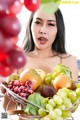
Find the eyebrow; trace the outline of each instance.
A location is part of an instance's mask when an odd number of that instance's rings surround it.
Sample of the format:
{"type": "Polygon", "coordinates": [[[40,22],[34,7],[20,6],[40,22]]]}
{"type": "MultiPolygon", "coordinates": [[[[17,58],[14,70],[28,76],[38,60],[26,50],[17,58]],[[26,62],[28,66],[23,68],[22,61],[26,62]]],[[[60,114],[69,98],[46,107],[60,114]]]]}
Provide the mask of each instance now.
{"type": "MultiPolygon", "coordinates": [[[[57,22],[54,20],[48,20],[46,21],[53,22],[57,22]]],[[[42,20],[41,18],[37,18],[35,19],[42,20]]]]}

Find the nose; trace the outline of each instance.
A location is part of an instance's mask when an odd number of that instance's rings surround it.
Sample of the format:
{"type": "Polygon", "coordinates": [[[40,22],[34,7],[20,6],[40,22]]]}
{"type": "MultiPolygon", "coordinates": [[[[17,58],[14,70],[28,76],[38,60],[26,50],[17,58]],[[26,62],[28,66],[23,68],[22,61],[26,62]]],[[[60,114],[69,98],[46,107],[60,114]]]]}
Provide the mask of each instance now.
{"type": "Polygon", "coordinates": [[[46,34],[46,30],[45,26],[42,26],[39,31],[40,34],[46,34]]]}

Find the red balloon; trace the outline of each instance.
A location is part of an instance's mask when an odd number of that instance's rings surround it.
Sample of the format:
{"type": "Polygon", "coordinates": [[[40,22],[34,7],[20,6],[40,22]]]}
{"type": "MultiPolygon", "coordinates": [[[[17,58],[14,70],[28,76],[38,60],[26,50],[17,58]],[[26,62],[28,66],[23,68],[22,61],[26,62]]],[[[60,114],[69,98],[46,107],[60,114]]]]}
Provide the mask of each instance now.
{"type": "Polygon", "coordinates": [[[4,16],[6,13],[7,8],[8,8],[7,4],[6,4],[1,0],[0,1],[0,18],[4,16]]]}
{"type": "Polygon", "coordinates": [[[19,69],[23,67],[26,63],[26,57],[23,51],[23,50],[18,47],[16,47],[16,48],[9,51],[8,54],[10,58],[9,57],[10,61],[9,61],[12,66],[17,69],[19,69]]]}
{"type": "Polygon", "coordinates": [[[21,29],[21,25],[17,17],[14,15],[9,14],[9,15],[4,16],[1,20],[0,18],[0,27],[4,34],[9,37],[13,37],[18,35],[21,29]]]}
{"type": "Polygon", "coordinates": [[[13,5],[12,5],[9,7],[10,13],[16,14],[20,12],[22,8],[22,2],[21,4],[20,0],[15,0],[13,5]]]}
{"type": "Polygon", "coordinates": [[[14,68],[13,67],[6,63],[6,61],[2,63],[0,63],[0,75],[6,77],[12,74],[14,70],[14,68]]]}
{"type": "Polygon", "coordinates": [[[18,36],[16,37],[11,37],[10,40],[11,40],[13,44],[17,44],[18,40],[18,36]]]}
{"type": "Polygon", "coordinates": [[[8,57],[9,56],[5,53],[0,53],[0,62],[6,60],[8,57]]]}
{"type": "Polygon", "coordinates": [[[24,0],[24,4],[27,9],[33,12],[34,12],[39,8],[40,4],[40,0],[24,0]]]}
{"type": "Polygon", "coordinates": [[[0,2],[2,2],[7,5],[9,6],[13,4],[15,0],[0,0],[0,2]]]}
{"type": "Polygon", "coordinates": [[[12,47],[13,46],[13,42],[14,41],[10,40],[10,38],[6,38],[0,30],[0,53],[3,53],[4,51],[4,53],[9,51],[12,47]]]}

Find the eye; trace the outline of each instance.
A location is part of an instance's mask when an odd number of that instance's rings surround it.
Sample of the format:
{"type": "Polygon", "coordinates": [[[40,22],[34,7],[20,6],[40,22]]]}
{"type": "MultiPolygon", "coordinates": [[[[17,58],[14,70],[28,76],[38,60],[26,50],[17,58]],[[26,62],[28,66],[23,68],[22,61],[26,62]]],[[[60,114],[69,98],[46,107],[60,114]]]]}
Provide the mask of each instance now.
{"type": "Polygon", "coordinates": [[[49,23],[48,25],[51,26],[56,26],[56,24],[49,23]]]}
{"type": "Polygon", "coordinates": [[[40,22],[38,21],[34,22],[37,24],[40,24],[40,22]]]}

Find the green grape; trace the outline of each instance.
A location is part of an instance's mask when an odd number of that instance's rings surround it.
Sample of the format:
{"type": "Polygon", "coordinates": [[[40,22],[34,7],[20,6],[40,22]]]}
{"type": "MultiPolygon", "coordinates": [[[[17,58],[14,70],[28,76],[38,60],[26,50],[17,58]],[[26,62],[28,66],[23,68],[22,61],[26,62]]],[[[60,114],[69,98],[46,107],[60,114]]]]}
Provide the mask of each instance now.
{"type": "Polygon", "coordinates": [[[50,99],[48,103],[52,105],[53,107],[53,109],[56,105],[56,104],[53,99],[50,99]]]}
{"type": "Polygon", "coordinates": [[[48,76],[48,77],[45,78],[45,83],[49,85],[51,84],[51,82],[52,78],[48,76]]]}
{"type": "Polygon", "coordinates": [[[71,117],[71,113],[72,115],[71,111],[67,110],[63,110],[65,111],[62,111],[62,117],[65,118],[71,117]]]}
{"type": "Polygon", "coordinates": [[[77,88],[80,88],[80,81],[77,85],[77,88]]]}
{"type": "Polygon", "coordinates": [[[61,97],[57,95],[54,95],[53,98],[56,104],[58,105],[62,104],[63,101],[61,97]]]}
{"type": "Polygon", "coordinates": [[[69,94],[69,98],[72,99],[76,98],[76,92],[75,91],[71,91],[69,94]]]}
{"type": "Polygon", "coordinates": [[[71,78],[72,78],[72,73],[67,66],[63,65],[64,64],[59,64],[54,68],[54,72],[58,72],[63,73],[65,74],[71,78]]]}
{"type": "Polygon", "coordinates": [[[69,94],[69,98],[73,104],[77,99],[77,96],[75,91],[71,91],[69,94]]]}
{"type": "Polygon", "coordinates": [[[52,73],[49,73],[46,75],[52,79],[53,75],[52,73]]]}
{"type": "Polygon", "coordinates": [[[77,96],[79,96],[80,98],[80,88],[77,88],[76,91],[77,96]]]}
{"type": "Polygon", "coordinates": [[[58,106],[59,109],[64,110],[65,110],[66,106],[65,108],[65,105],[62,104],[58,106]]]}
{"type": "Polygon", "coordinates": [[[72,107],[72,103],[70,99],[68,98],[64,98],[63,100],[63,104],[67,107],[65,108],[71,108],[72,107]]]}
{"type": "Polygon", "coordinates": [[[62,98],[68,97],[67,96],[67,92],[63,89],[59,89],[57,93],[57,95],[61,97],[62,98]]]}
{"type": "Polygon", "coordinates": [[[45,109],[41,108],[38,110],[38,114],[42,117],[44,117],[48,114],[43,110],[45,109]]]}
{"type": "Polygon", "coordinates": [[[69,89],[65,87],[61,89],[67,94],[67,98],[69,95],[69,94],[72,90],[69,89]]]}
{"type": "Polygon", "coordinates": [[[58,116],[53,120],[64,120],[63,117],[59,116],[58,116]]]}
{"type": "Polygon", "coordinates": [[[54,111],[57,115],[61,116],[62,114],[62,110],[58,108],[55,108],[54,111]]]}
{"type": "Polygon", "coordinates": [[[53,80],[61,73],[59,72],[54,72],[52,76],[53,80]]]}
{"type": "Polygon", "coordinates": [[[53,109],[52,105],[51,104],[47,104],[46,107],[46,108],[48,111],[52,111],[53,109]]]}
{"type": "Polygon", "coordinates": [[[51,120],[48,114],[45,118],[44,116],[44,120],[51,120]]]}
{"type": "Polygon", "coordinates": [[[56,115],[55,111],[50,111],[49,115],[50,119],[52,119],[56,118],[57,114],[56,115]]]}
{"type": "Polygon", "coordinates": [[[43,104],[47,104],[49,100],[49,98],[45,98],[44,97],[43,104]]]}

